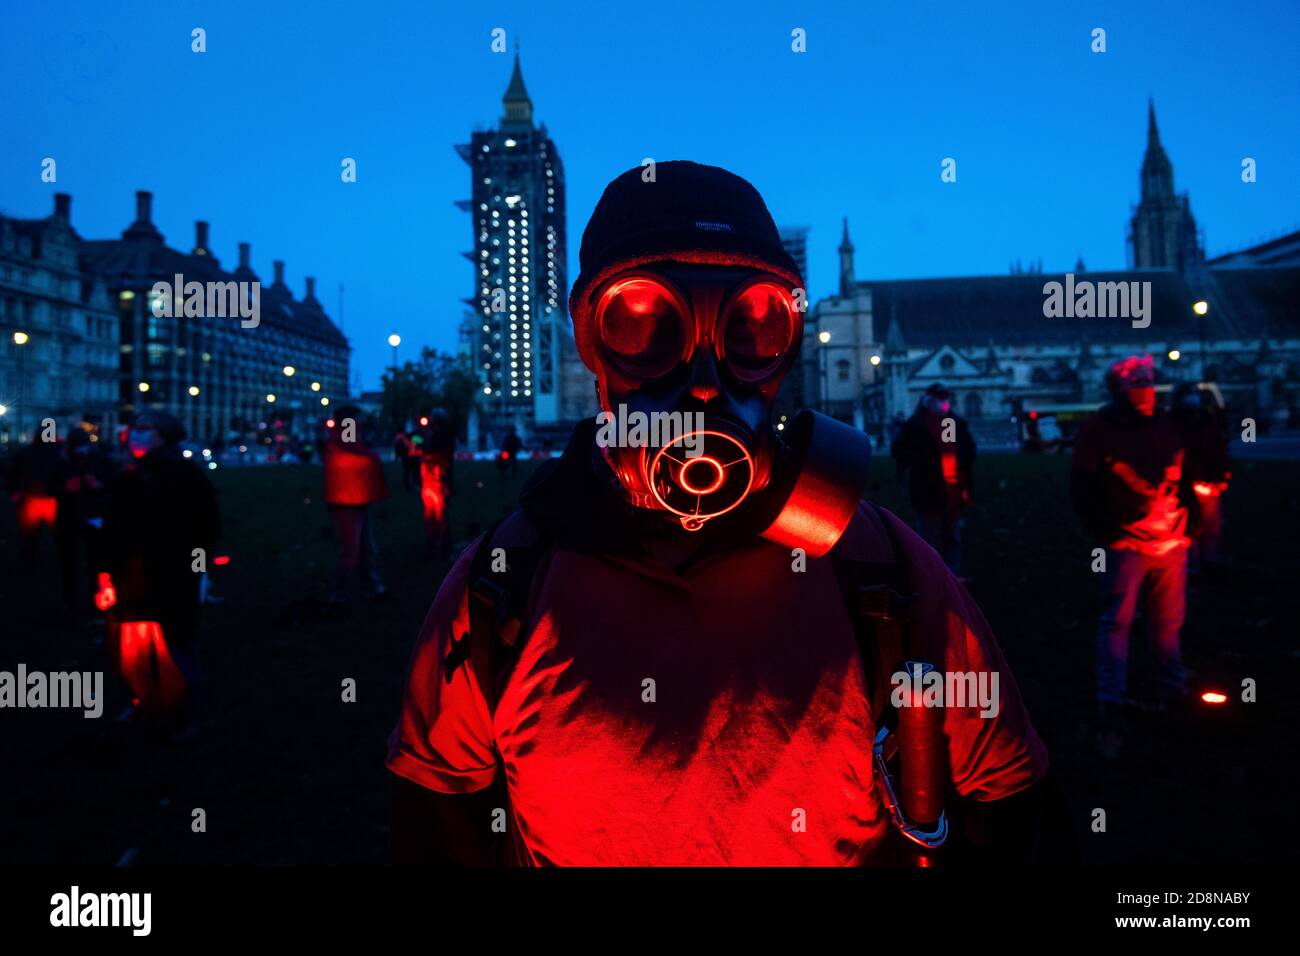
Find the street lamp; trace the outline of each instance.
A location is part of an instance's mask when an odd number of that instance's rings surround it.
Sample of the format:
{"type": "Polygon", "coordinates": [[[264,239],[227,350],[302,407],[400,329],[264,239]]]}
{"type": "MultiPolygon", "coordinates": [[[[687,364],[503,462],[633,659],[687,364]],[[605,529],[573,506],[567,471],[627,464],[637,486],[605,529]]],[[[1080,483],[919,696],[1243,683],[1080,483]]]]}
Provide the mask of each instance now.
{"type": "Polygon", "coordinates": [[[30,340],[29,334],[24,331],[15,331],[12,336],[12,340],[18,348],[18,376],[19,380],[18,395],[18,411],[17,426],[18,439],[21,444],[22,438],[23,417],[25,412],[24,396],[25,388],[25,346],[30,340]]]}
{"type": "Polygon", "coordinates": [[[393,359],[392,366],[394,375],[394,379],[396,379],[398,357],[397,356],[397,349],[401,342],[401,336],[394,332],[388,336],[387,340],[393,351],[393,359]]]}
{"type": "Polygon", "coordinates": [[[1168,358],[1172,361],[1179,361],[1181,357],[1181,352],[1177,349],[1171,349],[1168,353],[1168,358]]]}
{"type": "Polygon", "coordinates": [[[283,374],[287,377],[292,377],[295,373],[296,369],[291,365],[287,365],[283,367],[283,374]]]}
{"type": "Polygon", "coordinates": [[[830,331],[824,330],[819,332],[818,339],[823,347],[819,349],[821,356],[822,400],[822,413],[828,413],[829,399],[829,379],[828,350],[825,346],[829,344],[831,337],[830,331]]]}
{"type": "Polygon", "coordinates": [[[1206,323],[1205,318],[1208,314],[1209,309],[1208,302],[1204,300],[1198,300],[1193,304],[1192,309],[1195,315],[1202,319],[1198,324],[1200,351],[1200,378],[1207,381],[1206,366],[1206,323]]]}

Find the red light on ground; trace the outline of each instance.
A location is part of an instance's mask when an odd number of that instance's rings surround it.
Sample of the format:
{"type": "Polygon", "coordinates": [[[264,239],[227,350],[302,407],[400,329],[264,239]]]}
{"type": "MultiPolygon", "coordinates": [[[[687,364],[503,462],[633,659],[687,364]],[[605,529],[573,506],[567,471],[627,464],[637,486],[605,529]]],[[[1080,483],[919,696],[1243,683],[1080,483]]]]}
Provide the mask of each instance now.
{"type": "Polygon", "coordinates": [[[229,555],[219,555],[214,558],[214,564],[217,566],[224,566],[230,563],[231,559],[229,555]]]}
{"type": "Polygon", "coordinates": [[[1204,703],[1217,705],[1226,703],[1228,699],[1226,695],[1218,692],[1208,691],[1201,694],[1201,699],[1204,703]]]}

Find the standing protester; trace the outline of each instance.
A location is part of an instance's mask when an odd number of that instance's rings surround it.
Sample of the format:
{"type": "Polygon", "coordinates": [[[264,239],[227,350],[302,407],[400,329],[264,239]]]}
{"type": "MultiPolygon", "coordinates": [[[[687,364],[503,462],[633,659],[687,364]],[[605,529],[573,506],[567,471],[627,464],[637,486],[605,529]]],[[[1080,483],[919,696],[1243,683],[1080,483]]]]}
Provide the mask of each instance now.
{"type": "Polygon", "coordinates": [[[1104,736],[1115,740],[1123,732],[1125,701],[1131,700],[1127,664],[1131,628],[1140,596],[1146,591],[1146,614],[1156,657],[1156,708],[1182,699],[1186,692],[1186,673],[1181,659],[1180,636],[1185,614],[1185,575],[1195,501],[1185,469],[1183,440],[1174,421],[1156,407],[1154,367],[1150,355],[1131,356],[1110,366],[1105,377],[1112,401],[1084,422],[1076,437],[1071,477],[1071,492],[1075,508],[1104,551],[1103,594],[1104,604],[1097,634],[1097,681],[1104,736]]]}
{"type": "Polygon", "coordinates": [[[952,412],[952,392],[937,383],[927,388],[914,413],[901,428],[891,447],[900,479],[907,473],[911,505],[916,512],[917,528],[923,539],[938,551],[951,571],[959,576],[961,572],[961,530],[964,510],[973,503],[973,469],[976,447],[966,422],[952,412]]]}
{"type": "Polygon", "coordinates": [[[101,552],[102,528],[107,507],[110,478],[109,464],[98,445],[92,441],[86,431],[76,427],[70,434],[66,444],[66,457],[60,472],[57,491],[58,509],[56,533],[62,576],[65,608],[72,614],[82,610],[84,593],[81,586],[84,581],[94,582],[94,574],[103,567],[101,552]]]}
{"type": "Polygon", "coordinates": [[[379,575],[371,505],[388,497],[388,489],[378,454],[367,445],[362,429],[361,410],[350,404],[339,409],[333,426],[329,429],[324,448],[324,499],[337,533],[339,552],[330,600],[337,603],[349,601],[353,574],[359,574],[370,598],[382,597],[386,592],[379,575]]]}
{"type": "Polygon", "coordinates": [[[1186,453],[1184,467],[1193,487],[1200,513],[1200,522],[1189,553],[1190,570],[1194,573],[1216,568],[1222,536],[1222,496],[1228,488],[1231,478],[1227,430],[1222,408],[1209,392],[1199,389],[1195,383],[1180,383],[1172,393],[1171,412],[1183,441],[1186,453]]]}
{"type": "Polygon", "coordinates": [[[186,436],[182,424],[171,414],[149,411],[137,415],[125,437],[130,460],[112,481],[104,524],[104,562],[107,579],[102,581],[101,594],[116,597],[109,615],[110,649],[140,711],[180,717],[193,728],[201,714],[205,682],[197,651],[203,569],[212,561],[221,526],[215,492],[202,466],[184,457],[179,444],[186,436]]]}
{"type": "Polygon", "coordinates": [[[422,435],[420,466],[422,508],[426,554],[431,557],[445,557],[450,549],[449,500],[453,490],[453,472],[457,436],[455,423],[444,409],[437,408],[430,413],[427,426],[422,435]]]}
{"type": "Polygon", "coordinates": [[[401,464],[403,479],[403,488],[408,491],[420,486],[421,450],[414,437],[405,431],[399,431],[394,442],[394,458],[401,464]]]}
{"type": "Polygon", "coordinates": [[[503,439],[502,446],[498,459],[498,467],[503,480],[509,471],[509,476],[513,478],[517,475],[518,456],[522,448],[522,441],[519,436],[515,425],[509,425],[503,439]]]}
{"type": "MultiPolygon", "coordinates": [[[[1000,860],[1037,860],[1057,853],[1061,807],[1047,779],[1047,758],[984,617],[935,553],[890,513],[861,502],[871,447],[863,432],[807,411],[778,433],[773,421],[777,390],[797,358],[802,335],[801,278],[758,191],[733,173],[689,162],[663,162],[648,183],[637,166],[608,185],[586,229],[570,303],[578,352],[595,376],[601,408],[675,417],[686,431],[632,444],[589,419],[575,427],[564,455],[543,463],[526,484],[519,509],[465,551],[442,584],[420,634],[386,765],[397,775],[392,834],[396,861],[494,861],[494,823],[504,823],[515,860],[534,865],[856,865],[878,861],[892,831],[886,791],[872,770],[875,732],[892,729],[904,772],[934,773],[932,788],[902,787],[906,808],[952,790],[962,835],[978,833],[985,852],[1000,860]],[[967,673],[1001,676],[993,713],[967,707],[890,707],[890,677],[909,655],[967,673]]],[[[932,803],[918,821],[944,820],[932,803]]]]}
{"type": "Polygon", "coordinates": [[[10,499],[15,504],[19,538],[17,565],[20,574],[35,574],[37,547],[42,528],[54,533],[57,519],[57,492],[61,468],[62,444],[57,441],[44,441],[39,434],[31,443],[20,448],[14,455],[9,465],[7,480],[10,499]]]}

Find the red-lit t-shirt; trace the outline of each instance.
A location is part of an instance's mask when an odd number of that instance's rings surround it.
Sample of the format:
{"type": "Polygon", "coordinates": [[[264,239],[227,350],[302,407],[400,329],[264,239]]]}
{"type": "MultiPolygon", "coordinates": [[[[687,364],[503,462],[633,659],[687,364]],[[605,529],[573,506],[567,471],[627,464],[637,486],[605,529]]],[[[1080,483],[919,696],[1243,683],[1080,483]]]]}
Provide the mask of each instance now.
{"type": "MultiPolygon", "coordinates": [[[[889,822],[872,783],[871,746],[874,731],[855,639],[829,559],[808,560],[805,572],[793,571],[790,550],[760,541],[752,546],[701,561],[682,576],[648,561],[557,551],[543,576],[522,633],[527,642],[491,716],[469,667],[463,665],[445,682],[443,661],[453,636],[467,629],[468,550],[449,573],[426,620],[412,660],[400,719],[391,737],[387,767],[421,786],[449,794],[488,787],[497,771],[494,742],[504,766],[512,811],[526,854],[535,865],[847,865],[862,861],[884,835],[889,822]]],[[[933,551],[892,515],[920,601],[912,652],[949,670],[999,672],[1000,696],[998,716],[982,719],[975,709],[951,709],[943,716],[952,776],[957,792],[981,801],[1007,797],[1039,779],[1047,758],[982,614],[933,551]]],[[[844,553],[864,560],[889,561],[888,545],[875,514],[862,508],[841,543],[844,553]]]]}

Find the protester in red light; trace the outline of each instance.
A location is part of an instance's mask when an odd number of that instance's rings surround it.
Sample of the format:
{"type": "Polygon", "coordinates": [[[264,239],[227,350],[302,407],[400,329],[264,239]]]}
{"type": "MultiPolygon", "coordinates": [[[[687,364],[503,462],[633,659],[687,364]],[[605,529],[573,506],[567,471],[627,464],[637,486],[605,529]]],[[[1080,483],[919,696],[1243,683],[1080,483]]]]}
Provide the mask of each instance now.
{"type": "Polygon", "coordinates": [[[1184,443],[1174,422],[1156,408],[1154,368],[1150,356],[1133,356],[1113,364],[1105,375],[1112,401],[1082,424],[1076,437],[1070,485],[1074,504],[1088,529],[1105,549],[1104,604],[1097,636],[1098,698],[1108,750],[1120,741],[1124,730],[1130,632],[1140,596],[1145,592],[1148,623],[1157,660],[1156,707],[1182,700],[1188,687],[1180,649],[1180,632],[1184,620],[1187,553],[1196,507],[1189,477],[1184,470],[1184,443]]]}
{"type": "MultiPolygon", "coordinates": [[[[109,587],[116,598],[109,615],[110,651],[120,656],[130,648],[119,642],[134,635],[142,621],[159,625],[149,633],[166,644],[158,653],[174,661],[185,681],[183,712],[172,715],[193,730],[202,713],[205,680],[197,652],[200,609],[201,568],[212,560],[221,528],[215,492],[203,468],[183,456],[179,443],[186,437],[181,423],[168,413],[151,411],[138,414],[128,430],[126,444],[132,459],[111,482],[104,524],[104,559],[108,580],[101,580],[101,602],[106,604],[109,587]]],[[[123,660],[125,674],[149,671],[123,660]]],[[[168,701],[175,702],[175,694],[168,692],[168,701]]]]}
{"type": "Polygon", "coordinates": [[[690,429],[654,445],[610,444],[591,420],[577,425],[564,455],[540,466],[521,495],[520,508],[462,554],[440,588],[418,640],[386,765],[396,774],[392,847],[397,861],[493,862],[493,823],[506,807],[513,859],[531,865],[856,865],[879,860],[890,826],[871,765],[877,723],[885,727],[888,689],[878,678],[893,662],[863,658],[862,614],[845,600],[858,573],[900,573],[915,594],[911,652],[953,670],[1001,674],[1000,708],[986,719],[958,706],[941,713],[945,771],[964,818],[1006,860],[1054,853],[1059,805],[1052,802],[1046,756],[992,635],[972,600],[931,549],[892,515],[859,501],[870,446],[863,435],[824,416],[801,416],[781,434],[772,423],[777,388],[797,357],[803,322],[794,291],[803,283],[757,190],[731,172],[687,162],[667,162],[650,183],[634,168],[609,184],[586,229],[570,308],[578,351],[594,374],[603,412],[677,412],[690,429]]]}
{"type": "Polygon", "coordinates": [[[362,427],[362,414],[357,406],[345,406],[339,409],[324,446],[324,499],[338,538],[339,552],[330,598],[335,604],[349,601],[353,575],[359,574],[370,598],[382,598],[387,592],[379,576],[371,506],[389,496],[379,456],[366,443],[362,427]]]}
{"type": "Polygon", "coordinates": [[[421,491],[425,549],[429,557],[445,557],[450,550],[450,532],[448,511],[453,487],[453,472],[457,437],[455,424],[445,409],[437,408],[430,413],[421,432],[421,491]]]}
{"type": "Polygon", "coordinates": [[[953,574],[961,574],[961,530],[964,510],[973,503],[973,469],[976,447],[966,422],[952,411],[952,392],[937,382],[928,387],[912,417],[902,426],[891,447],[900,478],[907,473],[910,500],[917,517],[917,528],[922,537],[938,551],[953,574]]]}
{"type": "Polygon", "coordinates": [[[1209,393],[1198,388],[1196,384],[1183,382],[1174,389],[1171,398],[1171,413],[1182,437],[1186,452],[1185,468],[1194,490],[1200,513],[1200,522],[1189,552],[1189,564],[1192,572],[1216,568],[1222,536],[1222,495],[1227,491],[1231,478],[1231,467],[1228,449],[1228,437],[1222,409],[1209,393]]]}
{"type": "Polygon", "coordinates": [[[8,468],[7,482],[10,499],[15,504],[19,537],[17,567],[20,574],[34,574],[36,569],[36,550],[42,529],[55,530],[57,515],[57,488],[61,467],[62,443],[55,441],[43,441],[38,435],[31,443],[20,448],[13,456],[8,468]]]}

